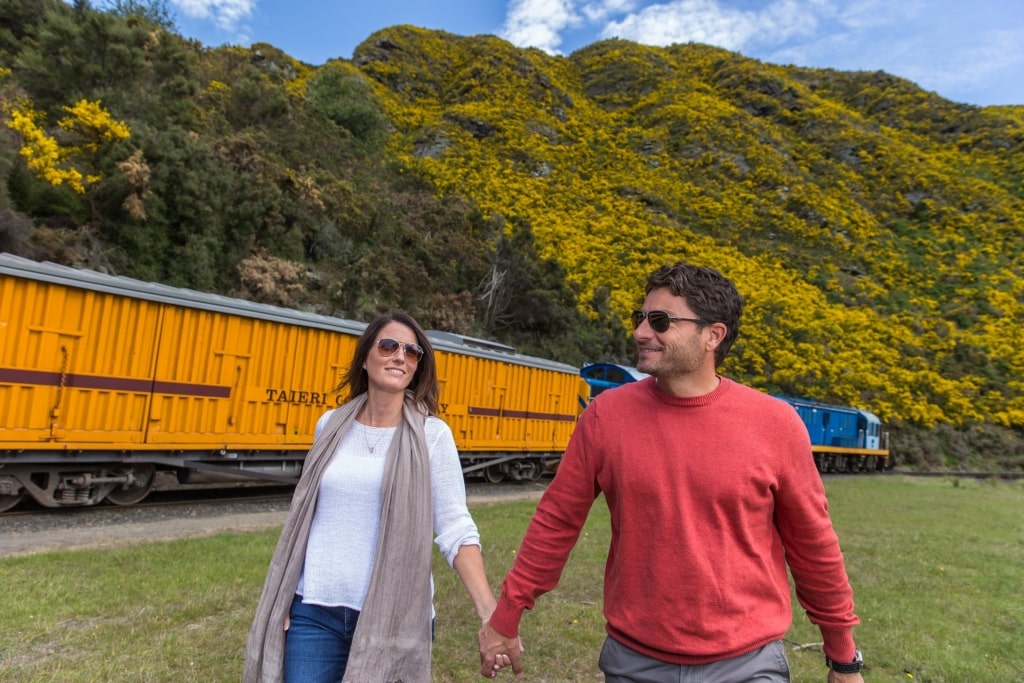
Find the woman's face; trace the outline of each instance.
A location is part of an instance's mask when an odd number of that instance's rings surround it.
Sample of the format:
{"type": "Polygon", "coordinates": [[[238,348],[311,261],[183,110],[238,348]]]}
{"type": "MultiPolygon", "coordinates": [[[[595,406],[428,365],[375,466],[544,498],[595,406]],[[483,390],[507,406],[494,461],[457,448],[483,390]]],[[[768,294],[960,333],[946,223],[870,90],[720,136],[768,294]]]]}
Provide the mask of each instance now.
{"type": "Polygon", "coordinates": [[[390,322],[379,331],[364,364],[368,377],[368,391],[404,392],[411,383],[417,369],[420,358],[423,352],[412,329],[400,322],[390,322]]]}

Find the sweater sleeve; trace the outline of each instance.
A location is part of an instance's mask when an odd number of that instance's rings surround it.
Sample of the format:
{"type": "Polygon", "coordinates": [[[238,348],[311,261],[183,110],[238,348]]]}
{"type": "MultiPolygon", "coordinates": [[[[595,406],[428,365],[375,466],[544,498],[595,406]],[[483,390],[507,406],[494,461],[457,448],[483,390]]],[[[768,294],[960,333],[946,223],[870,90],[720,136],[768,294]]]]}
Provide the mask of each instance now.
{"type": "Polygon", "coordinates": [[[593,461],[594,455],[588,445],[591,441],[590,432],[596,421],[595,402],[584,413],[574,431],[554,478],[541,498],[530,522],[512,568],[502,584],[498,605],[488,622],[497,632],[509,637],[517,636],[523,611],[533,607],[537,598],[556,586],[570,554],[578,539],[599,490],[597,486],[593,461]]]}
{"type": "Polygon", "coordinates": [[[436,545],[451,567],[460,548],[465,545],[481,545],[479,530],[468,509],[466,500],[465,483],[454,438],[448,425],[438,418],[430,417],[426,425],[426,434],[429,445],[435,538],[436,545]]]}
{"type": "Polygon", "coordinates": [[[853,591],[850,585],[838,539],[832,524],[823,483],[814,465],[809,439],[803,426],[794,414],[794,423],[791,427],[792,458],[787,476],[781,481],[776,496],[776,511],[777,525],[795,585],[797,598],[811,622],[819,626],[823,639],[825,653],[837,661],[852,661],[856,652],[852,630],[860,621],[854,613],[853,591]]]}

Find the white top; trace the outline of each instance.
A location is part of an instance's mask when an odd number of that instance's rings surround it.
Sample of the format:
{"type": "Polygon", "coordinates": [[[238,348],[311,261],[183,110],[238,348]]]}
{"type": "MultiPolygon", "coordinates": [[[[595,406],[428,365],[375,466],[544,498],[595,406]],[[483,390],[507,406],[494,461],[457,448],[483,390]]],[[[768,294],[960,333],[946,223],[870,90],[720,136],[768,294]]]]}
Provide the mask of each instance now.
{"type": "MultiPolygon", "coordinates": [[[[368,427],[356,421],[345,435],[322,477],[306,550],[304,567],[296,591],[308,603],[361,610],[368,591],[377,546],[381,499],[380,492],[386,455],[397,428],[368,427]]],[[[479,532],[466,506],[465,484],[456,446],[449,426],[439,418],[431,416],[424,423],[430,463],[435,541],[450,566],[462,545],[480,545],[479,532]]],[[[320,418],[316,426],[316,437],[320,435],[329,412],[320,418]]]]}

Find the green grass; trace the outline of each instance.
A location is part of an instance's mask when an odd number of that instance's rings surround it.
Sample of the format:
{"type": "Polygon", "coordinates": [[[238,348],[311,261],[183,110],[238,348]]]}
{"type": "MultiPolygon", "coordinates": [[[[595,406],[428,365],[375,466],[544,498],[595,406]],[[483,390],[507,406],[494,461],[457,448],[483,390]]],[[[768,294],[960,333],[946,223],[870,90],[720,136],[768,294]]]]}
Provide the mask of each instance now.
{"type": "MultiPolygon", "coordinates": [[[[832,512],[846,558],[862,623],[855,634],[868,662],[867,681],[949,682],[1024,682],[1024,485],[1017,483],[879,477],[829,479],[827,485],[832,512]]],[[[0,681],[137,682],[238,681],[245,639],[277,531],[158,543],[103,551],[59,552],[0,559],[3,613],[0,622],[0,681]]],[[[598,502],[559,586],[523,617],[526,681],[602,681],[595,659],[604,637],[600,603],[603,566],[609,535],[607,511],[598,502]]],[[[475,636],[478,624],[456,576],[437,558],[437,637],[434,647],[434,682],[478,681],[475,636]]],[[[474,507],[473,511],[484,536],[488,570],[495,587],[510,566],[534,505],[530,501],[474,507]]],[[[796,606],[789,655],[796,683],[825,680],[820,645],[799,649],[794,645],[819,643],[820,635],[796,606]]]]}

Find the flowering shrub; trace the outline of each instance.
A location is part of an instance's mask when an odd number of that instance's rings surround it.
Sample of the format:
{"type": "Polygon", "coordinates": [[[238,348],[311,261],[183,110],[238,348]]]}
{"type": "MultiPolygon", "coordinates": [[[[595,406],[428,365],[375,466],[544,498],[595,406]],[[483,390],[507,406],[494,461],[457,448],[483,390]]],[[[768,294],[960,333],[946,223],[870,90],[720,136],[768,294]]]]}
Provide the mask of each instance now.
{"type": "MultiPolygon", "coordinates": [[[[396,128],[391,149],[405,165],[431,178],[441,194],[469,196],[489,215],[526,218],[533,227],[541,257],[557,258],[584,302],[600,287],[610,290],[610,304],[623,320],[642,298],[645,274],[662,263],[684,260],[715,267],[735,280],[747,303],[741,336],[724,370],[766,390],[867,407],[886,420],[924,425],[986,421],[1017,428],[1024,426],[1021,278],[1007,248],[1008,233],[1019,243],[1024,211],[1021,199],[993,180],[1010,164],[1019,179],[1022,157],[981,150],[986,138],[957,143],[916,127],[898,128],[857,107],[877,93],[861,92],[854,98],[803,83],[811,77],[704,46],[645,47],[614,40],[592,45],[567,58],[519,50],[493,37],[460,38],[406,27],[388,32],[388,40],[401,46],[401,59],[368,59],[362,69],[377,85],[377,94],[396,128]],[[423,139],[446,141],[424,154],[423,139]]],[[[917,108],[920,97],[898,101],[917,108]]],[[[1020,112],[1014,111],[1018,131],[1024,130],[1020,112]]]]}

